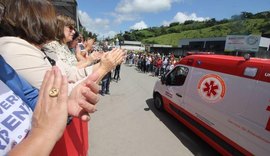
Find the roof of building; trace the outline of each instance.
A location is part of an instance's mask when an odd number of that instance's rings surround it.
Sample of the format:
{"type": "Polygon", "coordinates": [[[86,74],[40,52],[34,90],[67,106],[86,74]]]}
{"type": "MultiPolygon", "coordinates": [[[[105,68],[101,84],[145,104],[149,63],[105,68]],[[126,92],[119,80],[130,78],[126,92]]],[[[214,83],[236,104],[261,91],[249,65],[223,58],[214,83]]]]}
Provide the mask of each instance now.
{"type": "Polygon", "coordinates": [[[141,42],[139,41],[125,41],[127,40],[123,41],[123,44],[134,45],[141,45],[141,42]]]}
{"type": "Polygon", "coordinates": [[[57,13],[60,14],[65,15],[72,18],[77,24],[77,25],[82,26],[82,25],[78,17],[77,12],[77,0],[52,0],[52,4],[55,6],[56,10],[57,13]]]}

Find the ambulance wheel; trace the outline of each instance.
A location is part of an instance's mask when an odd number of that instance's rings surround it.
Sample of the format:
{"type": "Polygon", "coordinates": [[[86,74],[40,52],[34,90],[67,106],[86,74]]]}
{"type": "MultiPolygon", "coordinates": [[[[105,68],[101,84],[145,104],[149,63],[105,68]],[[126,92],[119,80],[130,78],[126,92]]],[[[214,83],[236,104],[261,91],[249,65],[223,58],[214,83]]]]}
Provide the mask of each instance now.
{"type": "Polygon", "coordinates": [[[157,110],[162,111],[164,109],[163,106],[163,102],[161,97],[158,93],[154,98],[154,105],[157,110]]]}

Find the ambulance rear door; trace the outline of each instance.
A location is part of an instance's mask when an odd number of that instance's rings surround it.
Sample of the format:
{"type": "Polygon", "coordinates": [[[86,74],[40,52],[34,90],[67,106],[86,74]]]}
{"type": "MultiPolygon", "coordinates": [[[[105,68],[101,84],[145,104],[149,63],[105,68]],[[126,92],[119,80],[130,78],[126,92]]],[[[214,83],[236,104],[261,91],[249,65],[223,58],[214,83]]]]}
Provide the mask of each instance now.
{"type": "MultiPolygon", "coordinates": [[[[256,154],[261,155],[265,155],[269,153],[270,153],[270,97],[270,65],[258,68],[257,76],[258,78],[255,82],[256,84],[252,93],[253,93],[252,98],[249,99],[250,103],[249,102],[247,106],[243,113],[244,114],[240,114],[240,122],[242,127],[242,134],[246,136],[246,137],[250,140],[245,142],[248,149],[249,148],[253,152],[256,154]]],[[[246,70],[249,68],[247,66],[246,70]]],[[[255,69],[257,68],[252,68],[255,69]]]]}

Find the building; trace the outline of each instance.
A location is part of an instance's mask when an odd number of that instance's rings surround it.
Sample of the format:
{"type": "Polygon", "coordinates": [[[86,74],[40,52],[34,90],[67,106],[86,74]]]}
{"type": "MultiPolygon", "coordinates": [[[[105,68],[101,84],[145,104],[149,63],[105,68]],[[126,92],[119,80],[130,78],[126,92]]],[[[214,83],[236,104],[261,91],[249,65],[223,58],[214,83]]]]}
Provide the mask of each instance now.
{"type": "Polygon", "coordinates": [[[247,53],[251,54],[251,56],[255,57],[266,58],[270,58],[269,45],[270,47],[270,38],[263,37],[256,35],[229,35],[226,37],[219,37],[207,38],[185,39],[181,39],[179,42],[179,47],[183,49],[184,53],[188,51],[199,51],[214,52],[217,54],[234,55],[241,56],[247,53]]]}
{"type": "Polygon", "coordinates": [[[120,45],[121,47],[121,48],[129,50],[140,51],[145,51],[145,48],[143,44],[142,46],[142,43],[138,41],[121,41],[120,45]]]}
{"type": "Polygon", "coordinates": [[[168,55],[173,53],[175,56],[182,56],[183,54],[183,50],[181,48],[177,47],[173,47],[170,45],[153,44],[152,44],[149,44],[145,45],[145,48],[147,52],[153,53],[157,53],[161,54],[168,55]]]}
{"type": "Polygon", "coordinates": [[[224,52],[225,45],[226,41],[226,37],[216,37],[212,38],[203,38],[185,39],[181,39],[179,42],[179,47],[183,49],[185,51],[214,51],[218,53],[224,52]]]}
{"type": "Polygon", "coordinates": [[[82,26],[79,19],[77,9],[77,5],[78,5],[76,0],[53,0],[51,1],[52,3],[55,7],[57,13],[60,14],[65,15],[72,18],[76,23],[77,28],[79,31],[79,27],[81,27],[82,26]]]}

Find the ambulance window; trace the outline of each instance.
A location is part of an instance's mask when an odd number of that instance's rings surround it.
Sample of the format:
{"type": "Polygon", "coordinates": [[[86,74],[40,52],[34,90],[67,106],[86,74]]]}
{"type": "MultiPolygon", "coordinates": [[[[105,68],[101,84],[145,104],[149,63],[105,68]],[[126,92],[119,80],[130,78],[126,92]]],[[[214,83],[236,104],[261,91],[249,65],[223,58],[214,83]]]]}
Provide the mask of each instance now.
{"type": "Polygon", "coordinates": [[[252,67],[249,67],[245,68],[244,72],[244,76],[251,77],[255,77],[257,73],[257,70],[259,69],[252,67]]]}
{"type": "Polygon", "coordinates": [[[172,72],[168,74],[167,79],[167,85],[179,86],[183,85],[187,76],[188,72],[188,68],[180,66],[176,67],[175,67],[172,72]]]}

